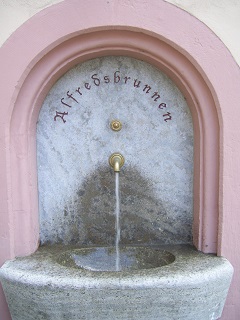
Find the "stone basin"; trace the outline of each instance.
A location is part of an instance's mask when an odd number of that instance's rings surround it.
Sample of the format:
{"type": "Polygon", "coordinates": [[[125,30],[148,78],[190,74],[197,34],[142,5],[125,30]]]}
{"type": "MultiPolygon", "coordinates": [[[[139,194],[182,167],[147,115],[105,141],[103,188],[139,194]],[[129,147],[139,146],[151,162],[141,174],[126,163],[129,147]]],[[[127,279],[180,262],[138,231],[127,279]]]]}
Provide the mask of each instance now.
{"type": "Polygon", "coordinates": [[[93,271],[124,271],[131,270],[147,269],[161,267],[167,265],[171,263],[175,260],[175,256],[171,253],[165,250],[159,248],[151,247],[143,247],[141,246],[137,247],[125,246],[119,248],[119,266],[118,270],[116,269],[117,256],[115,247],[97,247],[73,249],[67,250],[62,253],[58,255],[56,261],[62,265],[68,267],[82,268],[93,271]]]}
{"type": "Polygon", "coordinates": [[[114,268],[114,264],[106,268],[106,260],[113,255],[114,248],[104,248],[98,247],[88,248],[66,247],[62,246],[42,247],[33,255],[6,262],[0,270],[0,277],[13,320],[66,320],[92,320],[96,319],[107,320],[118,319],[125,320],[211,320],[218,319],[221,315],[231,280],[233,271],[231,264],[224,258],[198,252],[192,246],[184,245],[174,245],[176,246],[146,247],[127,247],[120,250],[124,261],[122,271],[103,270],[114,268]],[[94,267],[94,259],[102,255],[106,257],[102,258],[103,263],[94,267]],[[92,259],[85,261],[80,259],[84,256],[92,259]],[[165,259],[165,266],[161,263],[165,259]]]}

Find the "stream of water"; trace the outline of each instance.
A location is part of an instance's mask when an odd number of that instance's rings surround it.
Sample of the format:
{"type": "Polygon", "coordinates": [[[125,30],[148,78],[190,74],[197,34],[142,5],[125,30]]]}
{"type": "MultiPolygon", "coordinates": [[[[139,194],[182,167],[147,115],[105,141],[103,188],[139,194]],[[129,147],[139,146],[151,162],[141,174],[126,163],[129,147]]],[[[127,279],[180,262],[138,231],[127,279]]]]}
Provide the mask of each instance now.
{"type": "Polygon", "coordinates": [[[116,271],[120,271],[121,270],[120,261],[120,253],[119,249],[120,235],[120,200],[119,181],[119,172],[115,172],[115,193],[116,199],[115,218],[115,226],[116,236],[115,240],[116,256],[116,271]]]}

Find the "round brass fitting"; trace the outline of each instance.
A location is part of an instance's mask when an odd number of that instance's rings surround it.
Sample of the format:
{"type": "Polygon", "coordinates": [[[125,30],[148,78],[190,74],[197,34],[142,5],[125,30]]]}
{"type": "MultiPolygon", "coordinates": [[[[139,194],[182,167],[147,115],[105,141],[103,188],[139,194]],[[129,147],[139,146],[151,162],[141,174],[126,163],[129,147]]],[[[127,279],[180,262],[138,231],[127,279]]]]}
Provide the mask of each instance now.
{"type": "Polygon", "coordinates": [[[122,125],[120,121],[118,120],[113,120],[112,122],[111,120],[110,126],[113,131],[120,131],[122,129],[122,125]]]}
{"type": "Polygon", "coordinates": [[[120,170],[123,165],[125,161],[124,157],[119,153],[116,153],[112,154],[109,158],[109,163],[112,168],[113,166],[114,171],[116,172],[120,172],[120,170]]]}

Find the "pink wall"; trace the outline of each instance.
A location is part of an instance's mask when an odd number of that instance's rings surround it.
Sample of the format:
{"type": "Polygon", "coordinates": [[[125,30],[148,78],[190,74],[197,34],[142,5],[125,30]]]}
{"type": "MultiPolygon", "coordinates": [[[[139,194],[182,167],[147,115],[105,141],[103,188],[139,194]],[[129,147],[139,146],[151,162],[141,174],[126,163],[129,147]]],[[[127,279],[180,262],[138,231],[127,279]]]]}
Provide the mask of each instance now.
{"type": "MultiPolygon", "coordinates": [[[[111,1],[99,0],[80,1],[68,0],[44,10],[28,21],[15,32],[0,50],[0,71],[4,78],[1,85],[0,158],[1,195],[0,200],[0,263],[15,256],[29,254],[38,248],[38,205],[35,144],[35,132],[38,113],[45,95],[56,79],[74,64],[100,55],[119,54],[132,56],[152,63],[166,72],[179,86],[185,95],[193,115],[195,135],[194,235],[196,247],[205,252],[215,252],[226,257],[233,264],[235,271],[234,278],[222,319],[235,320],[239,319],[240,313],[239,299],[240,273],[240,258],[237,250],[240,227],[238,216],[240,201],[237,196],[240,191],[240,171],[239,167],[240,141],[238,137],[238,120],[240,116],[240,72],[229,52],[217,37],[204,25],[187,13],[160,0],[151,0],[151,5],[146,6],[146,0],[130,1],[115,0],[111,1]]],[[[0,316],[5,320],[10,319],[3,297],[0,301],[0,316]]]]}

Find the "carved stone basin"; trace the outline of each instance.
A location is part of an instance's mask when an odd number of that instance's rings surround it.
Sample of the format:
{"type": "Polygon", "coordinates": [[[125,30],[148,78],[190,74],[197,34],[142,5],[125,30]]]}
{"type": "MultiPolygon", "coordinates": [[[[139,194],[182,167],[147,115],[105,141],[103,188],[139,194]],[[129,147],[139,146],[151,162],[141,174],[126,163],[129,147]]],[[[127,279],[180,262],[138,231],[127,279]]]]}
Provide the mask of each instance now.
{"type": "MultiPolygon", "coordinates": [[[[62,265],[68,267],[82,268],[93,271],[116,271],[116,263],[117,258],[116,251],[115,247],[95,247],[91,248],[82,248],[78,249],[68,250],[64,252],[57,257],[56,261],[62,265]]],[[[167,265],[171,263],[175,260],[175,256],[171,253],[165,250],[160,249],[155,247],[130,247],[121,247],[119,251],[119,270],[122,271],[130,270],[147,269],[161,267],[167,265]]]]}
{"type": "Polygon", "coordinates": [[[6,262],[0,270],[0,277],[13,320],[61,320],[65,319],[72,320],[122,320],[126,319],[137,320],[194,320],[218,319],[221,315],[231,280],[233,271],[231,264],[224,258],[200,253],[190,246],[182,245],[154,247],[130,247],[120,250],[121,271],[106,271],[114,268],[115,259],[114,248],[82,248],[57,246],[51,247],[42,247],[33,255],[6,262]]]}

